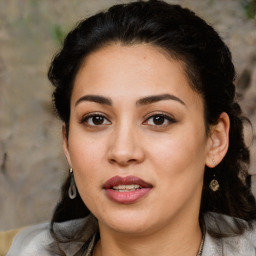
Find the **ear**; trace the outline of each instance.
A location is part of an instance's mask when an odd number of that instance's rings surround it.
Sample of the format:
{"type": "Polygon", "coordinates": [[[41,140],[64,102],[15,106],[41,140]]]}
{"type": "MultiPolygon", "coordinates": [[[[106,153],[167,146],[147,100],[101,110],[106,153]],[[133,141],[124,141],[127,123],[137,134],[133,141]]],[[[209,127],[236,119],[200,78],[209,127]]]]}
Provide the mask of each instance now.
{"type": "Polygon", "coordinates": [[[212,168],[219,164],[227,153],[229,145],[229,135],[230,121],[229,117],[227,113],[223,112],[219,117],[218,122],[217,124],[211,127],[210,134],[208,140],[208,150],[206,160],[206,165],[211,168],[212,168]]]}
{"type": "Polygon", "coordinates": [[[70,166],[71,168],[72,166],[72,165],[69,152],[68,139],[66,131],[66,127],[65,124],[63,124],[62,129],[63,146],[63,149],[67,160],[70,166]]]}

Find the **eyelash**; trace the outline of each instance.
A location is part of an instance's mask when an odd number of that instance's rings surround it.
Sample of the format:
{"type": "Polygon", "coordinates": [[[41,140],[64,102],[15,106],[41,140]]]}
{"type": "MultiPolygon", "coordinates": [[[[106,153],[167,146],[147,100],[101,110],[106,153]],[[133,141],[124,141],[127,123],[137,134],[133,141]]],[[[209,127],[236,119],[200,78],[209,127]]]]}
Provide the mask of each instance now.
{"type": "MultiPolygon", "coordinates": [[[[87,126],[94,127],[103,125],[107,125],[112,124],[111,123],[107,117],[106,119],[106,116],[100,113],[90,113],[90,114],[83,116],[81,120],[80,121],[81,124],[86,124],[87,126]],[[91,118],[97,118],[95,117],[99,117],[105,120],[102,121],[105,122],[109,122],[106,124],[107,123],[95,124],[89,124],[90,117],[91,118]]],[[[156,113],[148,116],[144,122],[142,124],[146,125],[146,124],[150,119],[157,118],[159,117],[164,119],[164,122],[168,121],[168,124],[148,124],[148,125],[157,127],[159,128],[167,126],[171,123],[176,123],[177,121],[173,118],[168,115],[161,113],[156,113]]]]}
{"type": "Polygon", "coordinates": [[[159,127],[159,128],[164,127],[170,124],[171,123],[176,123],[177,121],[172,117],[171,117],[168,115],[161,113],[156,113],[152,115],[151,115],[148,117],[147,117],[146,121],[144,121],[143,124],[146,124],[144,123],[147,122],[151,119],[159,117],[164,119],[164,122],[166,122],[167,120],[168,124],[158,124],[160,125],[154,124],[150,124],[148,125],[159,127]]]}
{"type": "Polygon", "coordinates": [[[88,126],[94,127],[102,125],[107,125],[105,124],[99,124],[97,125],[98,124],[91,125],[93,124],[89,124],[88,120],[91,118],[94,118],[99,117],[104,119],[104,123],[107,119],[107,122],[110,122],[107,124],[111,124],[111,122],[106,118],[107,117],[99,113],[91,113],[89,114],[88,114],[82,117],[82,119],[80,121],[81,124],[86,124],[88,126]]]}

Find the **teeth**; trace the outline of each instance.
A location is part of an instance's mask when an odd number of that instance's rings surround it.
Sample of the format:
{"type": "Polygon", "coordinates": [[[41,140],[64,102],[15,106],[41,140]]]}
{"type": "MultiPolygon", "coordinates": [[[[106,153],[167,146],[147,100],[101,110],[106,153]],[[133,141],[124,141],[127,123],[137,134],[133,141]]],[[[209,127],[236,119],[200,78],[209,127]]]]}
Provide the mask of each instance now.
{"type": "Polygon", "coordinates": [[[136,184],[132,184],[130,185],[123,185],[113,186],[114,191],[115,190],[118,190],[118,192],[128,192],[132,190],[140,189],[142,187],[136,184]]]}

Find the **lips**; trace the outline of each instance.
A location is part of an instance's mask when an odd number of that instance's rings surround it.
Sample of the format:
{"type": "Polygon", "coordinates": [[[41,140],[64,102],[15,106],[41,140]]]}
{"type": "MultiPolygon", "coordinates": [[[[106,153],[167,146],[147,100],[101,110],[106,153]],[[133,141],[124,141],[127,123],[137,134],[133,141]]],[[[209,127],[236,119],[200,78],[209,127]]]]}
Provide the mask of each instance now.
{"type": "Polygon", "coordinates": [[[148,194],[152,188],[153,186],[150,184],[137,177],[133,176],[129,176],[125,177],[115,176],[105,182],[103,186],[103,189],[105,189],[107,197],[113,201],[123,204],[129,204],[133,203],[137,201],[148,194]]]}

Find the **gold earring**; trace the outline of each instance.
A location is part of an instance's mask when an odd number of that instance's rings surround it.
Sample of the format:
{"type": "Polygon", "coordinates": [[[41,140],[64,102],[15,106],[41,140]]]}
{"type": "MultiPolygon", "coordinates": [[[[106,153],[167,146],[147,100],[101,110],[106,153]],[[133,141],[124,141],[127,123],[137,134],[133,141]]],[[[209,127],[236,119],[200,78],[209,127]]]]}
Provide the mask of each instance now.
{"type": "MultiPolygon", "coordinates": [[[[210,183],[209,186],[210,189],[214,192],[218,191],[219,187],[220,187],[219,183],[215,177],[215,174],[213,174],[213,178],[210,183]]],[[[216,163],[214,159],[212,161],[214,165],[215,168],[216,164],[216,163]]]]}

